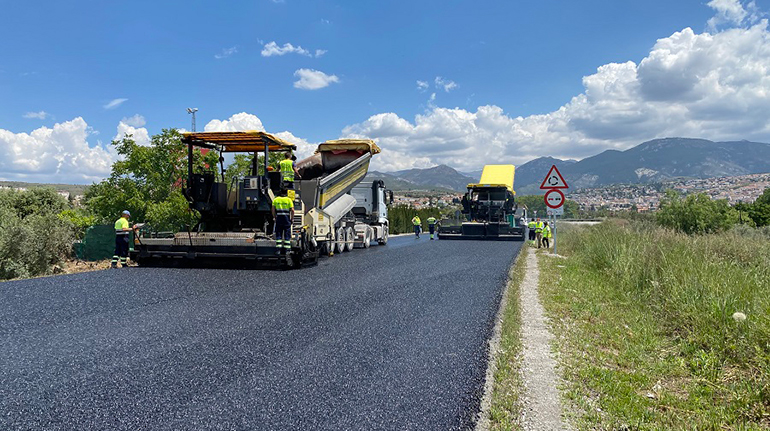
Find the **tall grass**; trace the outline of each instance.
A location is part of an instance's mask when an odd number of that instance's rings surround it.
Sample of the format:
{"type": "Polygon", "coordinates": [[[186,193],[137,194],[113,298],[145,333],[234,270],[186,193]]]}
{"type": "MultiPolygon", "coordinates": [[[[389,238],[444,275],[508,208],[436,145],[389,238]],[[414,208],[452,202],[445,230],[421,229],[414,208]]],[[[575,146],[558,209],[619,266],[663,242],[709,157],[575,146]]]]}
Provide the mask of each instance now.
{"type": "Polygon", "coordinates": [[[418,210],[406,205],[396,205],[388,208],[388,217],[390,234],[408,233],[413,232],[413,225],[411,221],[415,215],[419,215],[423,226],[423,230],[427,231],[428,226],[426,219],[431,216],[441,220],[441,211],[437,208],[427,208],[418,210]]]}
{"type": "Polygon", "coordinates": [[[689,236],[658,227],[650,223],[630,222],[620,220],[561,234],[561,252],[570,256],[563,271],[553,268],[562,278],[555,288],[546,290],[551,313],[574,327],[566,332],[567,342],[584,350],[569,368],[575,373],[572,377],[582,379],[583,392],[597,394],[603,409],[597,420],[634,428],[706,428],[755,429],[770,427],[770,240],[758,231],[738,229],[718,234],[689,236]],[[732,318],[735,312],[746,314],[745,322],[732,318]],[[652,386],[668,392],[668,396],[659,395],[652,386]],[[569,288],[574,294],[564,293],[569,288]]]}

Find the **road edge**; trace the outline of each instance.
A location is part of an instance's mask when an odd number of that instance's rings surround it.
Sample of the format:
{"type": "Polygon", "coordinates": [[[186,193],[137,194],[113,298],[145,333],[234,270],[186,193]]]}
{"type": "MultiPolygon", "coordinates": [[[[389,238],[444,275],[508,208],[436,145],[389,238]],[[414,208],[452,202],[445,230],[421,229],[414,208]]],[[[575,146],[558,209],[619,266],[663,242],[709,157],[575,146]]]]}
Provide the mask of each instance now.
{"type": "Polygon", "coordinates": [[[528,254],[529,250],[524,244],[508,270],[508,276],[498,309],[495,316],[495,323],[492,335],[488,342],[488,359],[482,398],[481,397],[480,409],[475,418],[475,431],[486,431],[490,430],[491,422],[490,416],[494,387],[494,377],[497,371],[497,360],[500,352],[500,348],[502,333],[503,317],[508,304],[509,298],[514,284],[513,271],[523,254],[528,254]]]}

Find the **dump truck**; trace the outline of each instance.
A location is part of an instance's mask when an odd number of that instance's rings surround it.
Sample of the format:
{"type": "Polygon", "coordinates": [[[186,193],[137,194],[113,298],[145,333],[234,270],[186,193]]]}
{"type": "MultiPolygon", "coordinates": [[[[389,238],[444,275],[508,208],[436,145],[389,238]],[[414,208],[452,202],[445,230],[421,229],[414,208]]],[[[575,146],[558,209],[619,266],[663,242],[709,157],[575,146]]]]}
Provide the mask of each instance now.
{"type": "Polygon", "coordinates": [[[350,193],[366,175],[371,157],[381,151],[371,140],[346,140],[328,141],[319,145],[314,155],[295,164],[300,174],[287,194],[295,201],[290,253],[279,255],[273,231],[272,201],[285,186],[279,173],[269,166],[270,154],[292,152],[297,146],[264,132],[247,131],[242,132],[212,132],[184,133],[182,139],[188,150],[188,178],[183,191],[191,209],[200,213],[200,222],[188,230],[163,237],[144,233],[136,238],[131,258],[141,265],[151,265],[208,260],[245,263],[250,261],[267,266],[299,267],[317,262],[320,255],[351,250],[358,244],[367,248],[372,242],[387,243],[388,225],[384,184],[368,185],[369,194],[362,194],[358,199],[350,193]],[[240,152],[251,155],[252,161],[249,174],[226,183],[224,166],[220,163],[221,175],[211,168],[195,172],[193,160],[195,147],[219,152],[221,163],[224,153],[240,152]],[[360,210],[359,200],[365,198],[372,202],[371,208],[360,210]]]}
{"type": "Polygon", "coordinates": [[[517,205],[515,198],[514,183],[515,165],[486,165],[483,170],[480,182],[468,184],[466,193],[462,199],[462,205],[461,216],[456,220],[442,220],[439,226],[438,235],[440,239],[473,239],[496,240],[516,240],[523,241],[526,227],[522,220],[526,220],[526,209],[517,205]]]}

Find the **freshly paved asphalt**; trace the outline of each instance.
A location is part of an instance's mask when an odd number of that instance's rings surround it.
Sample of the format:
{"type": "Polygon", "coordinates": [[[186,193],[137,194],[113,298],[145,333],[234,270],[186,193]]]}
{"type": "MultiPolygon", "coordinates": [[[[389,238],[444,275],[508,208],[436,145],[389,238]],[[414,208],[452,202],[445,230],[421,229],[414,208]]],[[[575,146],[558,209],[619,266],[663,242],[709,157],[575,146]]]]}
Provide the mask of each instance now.
{"type": "Polygon", "coordinates": [[[509,267],[520,248],[520,242],[432,241],[398,236],[386,246],[356,251],[321,260],[319,266],[293,271],[257,271],[209,269],[132,268],[0,283],[0,429],[49,430],[134,430],[265,429],[274,430],[343,429],[437,430],[470,428],[479,407],[486,367],[487,345],[509,267]]]}

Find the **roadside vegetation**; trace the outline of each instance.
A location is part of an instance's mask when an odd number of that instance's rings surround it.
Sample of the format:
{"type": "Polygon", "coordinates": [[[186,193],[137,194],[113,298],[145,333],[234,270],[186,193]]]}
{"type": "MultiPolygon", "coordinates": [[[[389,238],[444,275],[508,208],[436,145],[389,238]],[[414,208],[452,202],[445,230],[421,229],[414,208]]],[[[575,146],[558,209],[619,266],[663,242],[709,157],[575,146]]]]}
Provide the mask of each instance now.
{"type": "Polygon", "coordinates": [[[555,328],[568,401],[573,405],[574,422],[579,429],[770,429],[770,228],[730,227],[734,208],[690,197],[683,199],[671,196],[657,216],[658,223],[614,219],[595,226],[560,228],[559,250],[567,259],[541,257],[541,296],[555,328]]]}
{"type": "Polygon", "coordinates": [[[29,277],[53,273],[54,269],[71,255],[72,246],[77,234],[77,228],[72,221],[73,211],[72,205],[54,190],[47,187],[22,191],[4,189],[0,190],[0,280],[29,277]]]}
{"type": "Polygon", "coordinates": [[[414,230],[411,220],[416,214],[420,217],[424,231],[427,232],[428,229],[427,218],[432,216],[439,220],[441,219],[443,214],[447,214],[447,212],[453,212],[453,209],[444,210],[442,214],[441,208],[425,208],[417,210],[407,205],[395,205],[388,208],[389,232],[391,234],[412,233],[414,230]]]}
{"type": "Polygon", "coordinates": [[[502,312],[501,336],[499,350],[497,354],[491,405],[489,413],[490,430],[521,430],[519,421],[522,415],[522,404],[521,395],[524,389],[521,373],[521,357],[522,343],[521,332],[520,287],[525,275],[526,259],[530,247],[523,247],[511,271],[506,308],[502,312]]]}

